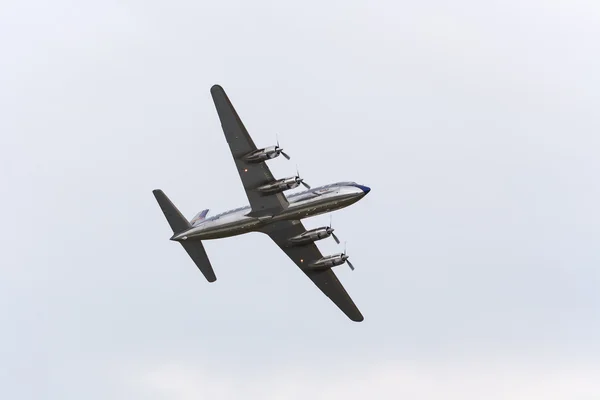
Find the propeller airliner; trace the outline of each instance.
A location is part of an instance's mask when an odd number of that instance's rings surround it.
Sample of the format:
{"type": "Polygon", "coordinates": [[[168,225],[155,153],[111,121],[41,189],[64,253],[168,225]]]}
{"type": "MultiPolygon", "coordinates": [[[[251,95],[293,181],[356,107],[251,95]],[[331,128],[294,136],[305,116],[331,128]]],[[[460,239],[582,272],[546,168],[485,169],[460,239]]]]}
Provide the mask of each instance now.
{"type": "Polygon", "coordinates": [[[279,144],[261,149],[257,148],[221,85],[214,85],[211,89],[211,94],[228,144],[250,205],[208,217],[208,210],[204,210],[188,221],[160,189],[155,189],[153,193],[173,232],[172,240],[180,243],[209,282],[216,282],[216,276],[201,241],[234,236],[250,232],[261,232],[267,234],[312,281],[328,297],[353,321],[363,321],[363,316],[334,273],[332,268],[346,263],[354,271],[346,251],[328,256],[322,255],[314,242],[331,237],[339,244],[339,240],[330,225],[308,230],[303,226],[302,219],[344,208],[359,201],[370,191],[369,187],[352,182],[339,182],[313,188],[304,181],[297,172],[296,176],[275,180],[266,163],[282,154],[288,161],[291,157],[283,151],[279,144]],[[296,188],[302,184],[307,190],[286,196],[282,192],[296,188]]]}

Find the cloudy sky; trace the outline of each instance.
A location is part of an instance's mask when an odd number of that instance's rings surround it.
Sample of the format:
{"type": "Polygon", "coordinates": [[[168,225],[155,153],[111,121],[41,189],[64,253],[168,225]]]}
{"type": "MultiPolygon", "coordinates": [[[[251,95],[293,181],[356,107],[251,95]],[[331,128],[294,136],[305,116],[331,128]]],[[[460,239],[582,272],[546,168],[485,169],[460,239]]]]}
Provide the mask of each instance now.
{"type": "MultiPolygon", "coordinates": [[[[600,182],[600,77],[600,5],[596,0],[410,1],[309,1],[284,4],[276,1],[5,1],[0,8],[0,181],[3,185],[0,284],[0,397],[8,399],[326,399],[518,399],[584,400],[600,398],[600,182]],[[278,137],[293,160],[275,159],[268,164],[278,178],[295,174],[295,166],[312,186],[351,179],[373,188],[360,203],[335,213],[332,222],[357,268],[353,273],[345,265],[335,271],[366,318],[361,324],[349,321],[266,236],[258,233],[205,243],[219,280],[209,285],[180,246],[167,240],[172,234],[150,191],[161,187],[187,217],[207,207],[214,213],[247,203],[208,91],[215,82],[223,85],[257,144],[268,146],[278,137]]],[[[325,254],[342,250],[331,240],[318,245],[325,254]]],[[[309,228],[329,222],[326,215],[304,221],[309,228]]]]}

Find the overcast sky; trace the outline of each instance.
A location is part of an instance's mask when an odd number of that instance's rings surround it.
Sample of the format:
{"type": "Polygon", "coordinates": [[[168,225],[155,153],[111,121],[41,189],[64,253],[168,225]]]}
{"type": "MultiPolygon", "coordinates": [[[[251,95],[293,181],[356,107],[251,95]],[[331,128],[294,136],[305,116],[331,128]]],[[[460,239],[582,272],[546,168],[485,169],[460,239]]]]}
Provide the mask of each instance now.
{"type": "MultiPolygon", "coordinates": [[[[0,397],[4,399],[316,399],[584,400],[600,398],[600,111],[600,5],[596,0],[408,1],[316,1],[289,3],[274,1],[87,1],[5,1],[0,7],[0,174],[3,223],[0,232],[0,397]],[[213,213],[248,204],[219,123],[209,91],[214,83],[222,84],[258,146],[273,145],[276,135],[293,160],[279,158],[268,163],[277,178],[295,174],[296,163],[310,185],[352,180],[373,188],[359,203],[335,213],[333,223],[357,270],[342,266],[335,271],[365,317],[364,323],[350,322],[265,235],[256,233],[204,243],[219,280],[209,285],[180,246],[168,240],[171,232],[150,191],[161,187],[188,218],[206,207],[213,213]]],[[[342,251],[331,239],[318,244],[324,254],[342,251]]],[[[329,222],[326,215],[304,221],[309,229],[329,222]]]]}

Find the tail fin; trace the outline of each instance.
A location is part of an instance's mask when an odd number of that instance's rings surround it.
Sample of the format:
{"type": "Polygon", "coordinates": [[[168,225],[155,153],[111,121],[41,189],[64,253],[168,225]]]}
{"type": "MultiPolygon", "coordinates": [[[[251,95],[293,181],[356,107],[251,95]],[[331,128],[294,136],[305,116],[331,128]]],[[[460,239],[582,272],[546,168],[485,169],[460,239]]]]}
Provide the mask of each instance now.
{"type": "Polygon", "coordinates": [[[205,220],[205,218],[209,211],[209,209],[205,209],[197,214],[196,215],[190,222],[191,225],[194,226],[198,223],[199,223],[205,220]]]}
{"type": "MultiPolygon", "coordinates": [[[[180,212],[169,199],[162,190],[156,189],[153,193],[167,220],[172,229],[175,234],[183,232],[193,227],[183,216],[180,212]]],[[[180,241],[180,243],[205,277],[210,282],[216,281],[216,277],[203,245],[201,241],[196,240],[190,241],[180,241]]]]}

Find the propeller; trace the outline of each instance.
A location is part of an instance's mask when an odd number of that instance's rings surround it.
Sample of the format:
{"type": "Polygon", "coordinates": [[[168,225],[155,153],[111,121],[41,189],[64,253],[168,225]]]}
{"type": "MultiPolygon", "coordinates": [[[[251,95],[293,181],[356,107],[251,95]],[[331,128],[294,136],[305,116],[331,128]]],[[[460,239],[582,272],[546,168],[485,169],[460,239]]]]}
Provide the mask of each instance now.
{"type": "Polygon", "coordinates": [[[298,169],[298,166],[297,168],[297,174],[295,178],[296,182],[301,184],[308,189],[311,189],[310,185],[304,182],[305,181],[301,178],[300,177],[298,169]]]}
{"type": "Polygon", "coordinates": [[[278,137],[276,137],[277,143],[275,150],[276,150],[277,154],[281,154],[288,160],[290,160],[290,156],[285,153],[282,148],[280,148],[278,137]]]}
{"type": "Polygon", "coordinates": [[[335,240],[337,244],[340,244],[340,242],[337,236],[333,233],[334,231],[334,229],[332,227],[332,216],[330,213],[330,223],[328,228],[327,226],[327,233],[332,236],[334,240],[335,240]]]}
{"type": "Polygon", "coordinates": [[[342,255],[342,259],[346,262],[352,271],[355,269],[353,265],[349,260],[349,256],[346,255],[346,241],[345,244],[344,251],[342,255]]]}

